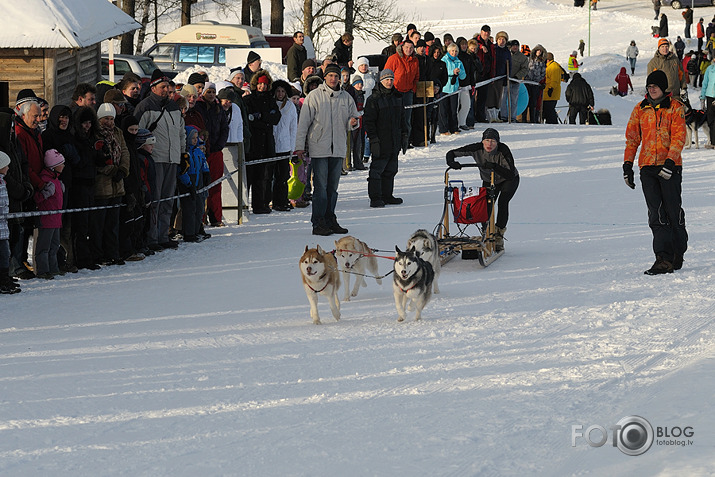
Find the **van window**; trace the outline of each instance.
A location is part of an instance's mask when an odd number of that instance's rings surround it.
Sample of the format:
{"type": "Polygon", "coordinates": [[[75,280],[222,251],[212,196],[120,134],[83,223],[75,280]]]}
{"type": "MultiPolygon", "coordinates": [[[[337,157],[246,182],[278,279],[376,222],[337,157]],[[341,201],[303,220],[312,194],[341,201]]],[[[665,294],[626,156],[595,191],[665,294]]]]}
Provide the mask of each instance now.
{"type": "Polygon", "coordinates": [[[174,59],[174,54],[175,46],[166,44],[158,44],[156,48],[150,53],[152,58],[156,61],[163,63],[173,63],[174,59]]]}
{"type": "Polygon", "coordinates": [[[179,50],[179,62],[186,63],[203,63],[214,64],[214,46],[210,46],[184,45],[180,45],[179,50]]]}

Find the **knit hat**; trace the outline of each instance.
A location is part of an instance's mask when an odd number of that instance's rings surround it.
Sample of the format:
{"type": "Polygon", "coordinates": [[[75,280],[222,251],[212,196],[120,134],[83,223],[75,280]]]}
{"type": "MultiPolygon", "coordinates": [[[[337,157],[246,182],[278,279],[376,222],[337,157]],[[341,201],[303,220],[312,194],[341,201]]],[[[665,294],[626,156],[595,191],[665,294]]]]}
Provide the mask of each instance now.
{"type": "Polygon", "coordinates": [[[216,91],[216,86],[214,83],[210,82],[206,82],[203,90],[202,94],[205,94],[207,90],[212,89],[215,91],[216,91]]]}
{"type": "Polygon", "coordinates": [[[334,73],[338,74],[339,77],[341,73],[341,70],[339,66],[334,64],[331,64],[326,67],[324,72],[324,76],[326,76],[330,73],[334,73]]]}
{"type": "Polygon", "coordinates": [[[16,99],[16,107],[19,107],[23,103],[29,101],[36,101],[38,100],[37,96],[32,89],[23,89],[18,92],[16,99]]]}
{"type": "Polygon", "coordinates": [[[504,37],[507,42],[509,39],[508,34],[504,31],[500,31],[496,34],[495,39],[495,41],[499,39],[500,37],[504,37]]]}
{"type": "Polygon", "coordinates": [[[417,47],[415,48],[423,47],[427,47],[426,41],[422,39],[421,39],[419,40],[418,40],[415,46],[417,47]]]}
{"type": "Polygon", "coordinates": [[[155,144],[156,140],[152,132],[147,129],[141,128],[138,132],[136,136],[135,144],[137,149],[141,148],[144,144],[150,145],[155,144]]]}
{"type": "Polygon", "coordinates": [[[163,82],[167,82],[167,84],[170,80],[169,79],[161,70],[157,68],[157,69],[153,71],[150,82],[150,87],[154,87],[158,85],[163,82]]]}
{"type": "Polygon", "coordinates": [[[426,42],[435,40],[435,38],[434,34],[428,31],[424,35],[424,39],[426,42]]]}
{"type": "Polygon", "coordinates": [[[59,165],[64,164],[65,160],[61,153],[60,153],[55,149],[50,149],[45,152],[44,159],[44,164],[46,168],[52,169],[59,165]]]}
{"type": "Polygon", "coordinates": [[[498,142],[499,142],[500,139],[499,134],[497,130],[493,128],[489,128],[485,129],[482,136],[482,140],[488,139],[492,139],[498,142]]]}
{"type": "Polygon", "coordinates": [[[351,85],[353,86],[359,83],[361,84],[365,83],[363,81],[363,79],[360,75],[356,74],[354,74],[351,79],[351,85]]]}
{"type": "Polygon", "coordinates": [[[301,71],[306,68],[311,66],[315,68],[316,67],[316,63],[314,59],[307,59],[302,63],[301,67],[301,71]]]}
{"type": "Polygon", "coordinates": [[[243,73],[243,71],[242,67],[239,66],[231,69],[230,72],[228,79],[229,82],[233,80],[237,74],[242,73],[243,73]]]}
{"type": "Polygon", "coordinates": [[[483,25],[481,29],[481,31],[491,32],[491,29],[489,25],[483,25]]]}
{"type": "Polygon", "coordinates": [[[575,49],[573,52],[572,50],[571,56],[577,57],[575,56],[577,56],[577,52],[575,49]]]}
{"type": "Polygon", "coordinates": [[[660,38],[658,41],[658,48],[659,48],[663,45],[668,45],[669,47],[669,41],[665,38],[660,38]]]}
{"type": "Polygon", "coordinates": [[[179,93],[182,97],[186,98],[191,95],[198,95],[198,91],[197,90],[193,85],[189,84],[185,84],[179,92],[179,93]]]}
{"type": "Polygon", "coordinates": [[[358,68],[359,66],[364,64],[365,65],[369,66],[369,61],[367,57],[361,56],[356,60],[354,64],[355,68],[358,68]]]}
{"type": "Polygon", "coordinates": [[[394,72],[390,69],[383,69],[380,73],[379,77],[379,81],[381,81],[388,78],[394,80],[394,72]]]}
{"type": "Polygon", "coordinates": [[[97,111],[97,118],[100,119],[104,117],[109,117],[116,118],[116,111],[113,105],[109,103],[104,103],[100,105],[97,111]]]}
{"type": "Polygon", "coordinates": [[[259,84],[264,83],[268,84],[270,83],[270,79],[264,74],[265,75],[261,75],[257,80],[258,85],[259,84]]]}
{"type": "Polygon", "coordinates": [[[1,169],[9,165],[11,161],[10,157],[4,152],[0,151],[0,169],[1,169]]]}
{"type": "Polygon", "coordinates": [[[650,85],[654,85],[659,87],[664,94],[668,87],[668,80],[666,74],[661,70],[655,70],[648,75],[646,82],[646,87],[650,85]]]}
{"type": "Polygon", "coordinates": [[[247,58],[247,64],[250,64],[256,61],[261,59],[260,55],[254,51],[252,50],[251,50],[248,55],[247,58]]]}
{"type": "Polygon", "coordinates": [[[121,104],[128,102],[127,101],[122,92],[116,89],[109,89],[105,94],[103,100],[104,103],[108,103],[121,104]]]}
{"type": "Polygon", "coordinates": [[[219,100],[224,99],[230,100],[232,102],[236,102],[237,100],[236,94],[233,88],[234,87],[227,87],[222,89],[218,92],[217,97],[219,100]]]}
{"type": "Polygon", "coordinates": [[[203,74],[199,73],[193,73],[189,75],[187,82],[188,85],[192,85],[200,83],[206,83],[207,79],[206,78],[203,74]]]}
{"type": "Polygon", "coordinates": [[[407,30],[405,30],[409,32],[411,30],[416,30],[416,25],[411,23],[409,25],[408,23],[407,30]]]}

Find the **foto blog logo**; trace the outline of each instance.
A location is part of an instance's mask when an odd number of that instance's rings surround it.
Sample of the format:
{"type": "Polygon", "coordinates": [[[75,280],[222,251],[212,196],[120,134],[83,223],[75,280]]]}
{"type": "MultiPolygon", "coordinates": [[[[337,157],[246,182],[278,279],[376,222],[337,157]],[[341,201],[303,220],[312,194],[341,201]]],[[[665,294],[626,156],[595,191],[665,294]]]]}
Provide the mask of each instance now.
{"type": "Polygon", "coordinates": [[[680,427],[657,427],[655,432],[649,421],[642,417],[633,415],[624,417],[615,424],[606,428],[600,425],[591,425],[584,430],[584,425],[572,425],[571,434],[571,443],[574,448],[579,438],[583,439],[592,447],[602,447],[609,439],[609,429],[611,433],[612,446],[617,448],[626,455],[633,456],[641,455],[648,451],[655,441],[657,445],[678,446],[685,446],[692,445],[694,441],[687,439],[677,439],[681,437],[691,437],[695,434],[692,426],[680,427]]]}

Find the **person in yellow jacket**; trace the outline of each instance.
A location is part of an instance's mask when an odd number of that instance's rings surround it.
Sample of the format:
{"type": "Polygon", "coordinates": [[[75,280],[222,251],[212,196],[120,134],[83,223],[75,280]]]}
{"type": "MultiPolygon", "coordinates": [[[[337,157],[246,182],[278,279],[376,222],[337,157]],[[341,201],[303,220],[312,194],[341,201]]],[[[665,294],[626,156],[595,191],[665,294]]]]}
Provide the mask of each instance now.
{"type": "Polygon", "coordinates": [[[556,102],[560,99],[561,91],[561,82],[566,80],[564,76],[568,77],[563,69],[554,59],[553,53],[548,52],[546,56],[547,62],[545,77],[545,91],[543,99],[543,116],[547,124],[558,124],[558,116],[556,112],[556,102]]]}
{"type": "Polygon", "coordinates": [[[668,78],[662,70],[656,70],[648,75],[646,83],[647,93],[645,99],[633,109],[626,128],[626,144],[623,167],[624,179],[629,188],[635,189],[633,165],[637,151],[640,146],[638,161],[641,183],[648,210],[648,220],[653,236],[653,250],[656,256],[656,260],[652,267],[643,273],[650,275],[669,273],[682,268],[684,254],[687,249],[688,236],[685,226],[685,214],[682,208],[682,161],[681,152],[684,146],[686,135],[686,129],[683,105],[666,92],[668,85],[668,78]]]}

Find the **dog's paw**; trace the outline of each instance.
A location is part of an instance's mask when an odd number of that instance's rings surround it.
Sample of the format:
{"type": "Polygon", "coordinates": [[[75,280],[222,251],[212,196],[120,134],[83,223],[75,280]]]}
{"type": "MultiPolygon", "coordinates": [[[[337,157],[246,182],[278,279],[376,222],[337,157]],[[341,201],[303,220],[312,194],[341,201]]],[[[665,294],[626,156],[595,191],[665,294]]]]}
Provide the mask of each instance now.
{"type": "Polygon", "coordinates": [[[314,319],[313,322],[313,324],[317,325],[321,325],[323,323],[318,319],[314,319]]]}
{"type": "Polygon", "coordinates": [[[403,322],[404,321],[404,317],[398,317],[397,321],[399,322],[403,322]]]}

